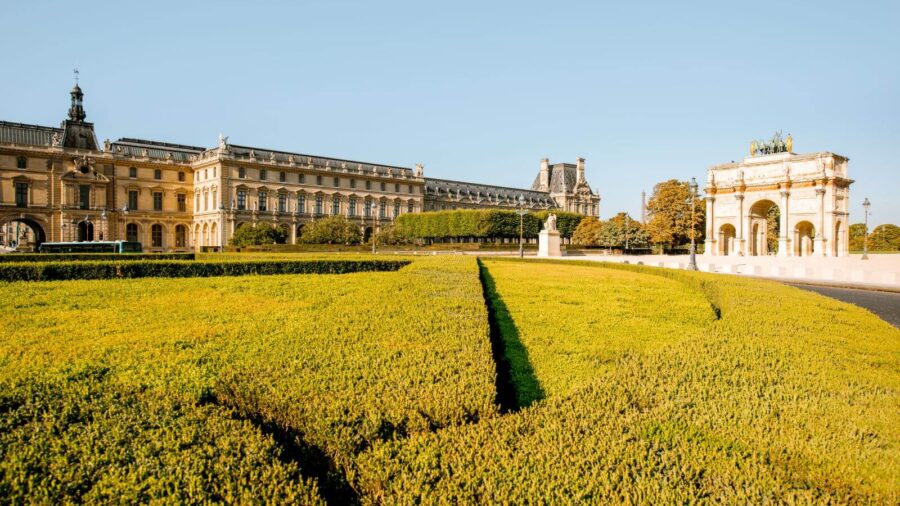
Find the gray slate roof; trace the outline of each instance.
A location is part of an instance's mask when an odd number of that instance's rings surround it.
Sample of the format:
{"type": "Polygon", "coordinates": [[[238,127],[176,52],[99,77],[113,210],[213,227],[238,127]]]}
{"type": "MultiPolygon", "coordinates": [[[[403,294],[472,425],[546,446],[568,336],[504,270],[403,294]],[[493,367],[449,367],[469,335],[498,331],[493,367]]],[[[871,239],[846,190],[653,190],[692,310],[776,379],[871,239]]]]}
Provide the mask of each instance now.
{"type": "Polygon", "coordinates": [[[51,146],[54,133],[61,139],[64,132],[63,129],[43,126],[0,121],[0,143],[11,143],[23,145],[44,146],[51,146]]]}
{"type": "MultiPolygon", "coordinates": [[[[577,168],[574,164],[560,163],[549,166],[550,175],[549,188],[549,193],[571,193],[575,191],[577,180],[577,168]]],[[[540,174],[539,172],[532,185],[532,189],[540,189],[540,174]]]]}
{"type": "Polygon", "coordinates": [[[512,202],[521,195],[528,200],[548,205],[555,204],[547,192],[490,185],[433,178],[426,178],[425,185],[426,195],[455,197],[458,195],[463,198],[485,198],[504,201],[508,199],[512,202]]]}
{"type": "Polygon", "coordinates": [[[190,162],[192,155],[197,155],[207,148],[185,145],[131,138],[122,138],[110,144],[113,153],[120,156],[126,156],[143,157],[145,152],[147,157],[158,159],[168,159],[170,153],[172,160],[179,162],[190,162]]]}
{"type": "Polygon", "coordinates": [[[297,164],[307,163],[311,160],[314,165],[328,166],[336,168],[346,167],[348,169],[360,169],[365,172],[374,172],[377,167],[380,173],[388,172],[398,175],[412,176],[412,168],[364,162],[305,154],[228,144],[230,151],[238,157],[249,157],[251,150],[256,161],[265,161],[274,160],[280,163],[288,163],[291,156],[297,164]]]}

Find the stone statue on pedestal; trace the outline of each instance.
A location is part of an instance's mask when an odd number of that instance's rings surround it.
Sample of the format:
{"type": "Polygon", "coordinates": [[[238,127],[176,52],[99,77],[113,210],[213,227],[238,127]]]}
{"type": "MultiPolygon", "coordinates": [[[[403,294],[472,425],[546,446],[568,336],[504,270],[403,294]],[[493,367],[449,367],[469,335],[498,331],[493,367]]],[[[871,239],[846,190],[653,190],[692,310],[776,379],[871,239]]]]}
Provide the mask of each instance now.
{"type": "Polygon", "coordinates": [[[557,218],[555,214],[549,214],[547,219],[544,225],[544,229],[548,231],[557,231],[557,218]]]}

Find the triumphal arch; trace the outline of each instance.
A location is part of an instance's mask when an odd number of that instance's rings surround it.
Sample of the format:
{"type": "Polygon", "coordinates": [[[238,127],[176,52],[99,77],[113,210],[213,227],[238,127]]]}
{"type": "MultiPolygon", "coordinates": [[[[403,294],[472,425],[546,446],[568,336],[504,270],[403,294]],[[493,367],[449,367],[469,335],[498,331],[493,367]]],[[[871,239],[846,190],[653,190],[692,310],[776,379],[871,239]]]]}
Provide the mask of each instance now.
{"type": "Polygon", "coordinates": [[[831,152],[797,154],[793,152],[793,141],[790,135],[783,140],[779,132],[769,141],[752,141],[749,156],[740,161],[716,165],[709,168],[706,187],[706,226],[705,255],[843,256],[849,253],[849,188],[853,181],[848,178],[848,158],[831,152]]]}

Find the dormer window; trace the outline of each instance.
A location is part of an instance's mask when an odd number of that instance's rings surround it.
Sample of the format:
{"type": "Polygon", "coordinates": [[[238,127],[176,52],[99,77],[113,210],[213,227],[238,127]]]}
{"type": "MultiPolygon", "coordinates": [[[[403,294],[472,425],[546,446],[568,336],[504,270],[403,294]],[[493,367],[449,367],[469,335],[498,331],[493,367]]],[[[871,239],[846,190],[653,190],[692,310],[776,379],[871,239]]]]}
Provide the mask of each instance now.
{"type": "Polygon", "coordinates": [[[24,156],[21,156],[17,157],[17,168],[20,169],[26,169],[27,167],[27,158],[24,156]]]}

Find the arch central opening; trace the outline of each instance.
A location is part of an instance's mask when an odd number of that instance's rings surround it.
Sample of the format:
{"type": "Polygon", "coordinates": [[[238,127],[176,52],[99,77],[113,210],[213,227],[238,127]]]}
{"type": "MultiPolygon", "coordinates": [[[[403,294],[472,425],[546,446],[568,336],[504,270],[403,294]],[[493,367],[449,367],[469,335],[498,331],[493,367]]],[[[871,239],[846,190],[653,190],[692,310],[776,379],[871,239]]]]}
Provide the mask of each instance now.
{"type": "Polygon", "coordinates": [[[749,255],[757,256],[773,255],[777,253],[780,234],[780,209],[776,203],[770,200],[760,200],[753,205],[750,210],[750,228],[749,255]]]}

